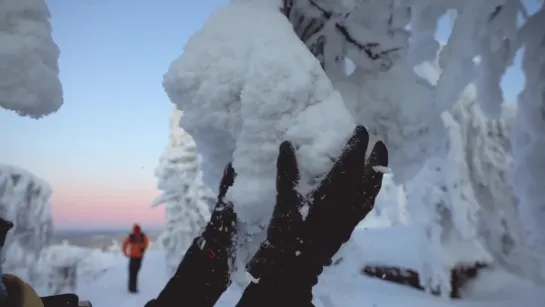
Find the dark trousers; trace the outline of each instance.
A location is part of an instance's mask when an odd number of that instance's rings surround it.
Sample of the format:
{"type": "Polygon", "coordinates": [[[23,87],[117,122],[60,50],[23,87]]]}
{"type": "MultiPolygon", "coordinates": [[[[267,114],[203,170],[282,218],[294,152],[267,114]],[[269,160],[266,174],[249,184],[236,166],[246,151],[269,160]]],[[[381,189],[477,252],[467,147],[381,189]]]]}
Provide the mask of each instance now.
{"type": "Polygon", "coordinates": [[[138,291],[137,290],[137,284],[138,274],[140,270],[142,262],[142,258],[130,258],[129,263],[129,274],[128,287],[129,291],[134,292],[138,291]]]}

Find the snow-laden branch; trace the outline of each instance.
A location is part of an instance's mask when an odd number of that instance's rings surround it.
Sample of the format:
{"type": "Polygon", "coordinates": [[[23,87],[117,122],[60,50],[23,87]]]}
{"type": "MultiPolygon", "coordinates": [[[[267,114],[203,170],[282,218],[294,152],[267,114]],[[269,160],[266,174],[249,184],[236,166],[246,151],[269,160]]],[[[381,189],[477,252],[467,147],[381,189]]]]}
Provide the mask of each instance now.
{"type": "Polygon", "coordinates": [[[58,61],[60,53],[59,49],[52,39],[50,21],[50,13],[44,0],[1,0],[0,6],[0,107],[17,112],[20,116],[28,116],[34,118],[39,118],[55,112],[63,105],[63,92],[59,77],[58,61]]]}
{"type": "MultiPolygon", "coordinates": [[[[356,1],[294,0],[281,1],[233,0],[210,16],[204,27],[189,40],[182,56],[173,62],[164,77],[164,87],[172,102],[185,111],[181,125],[192,137],[203,160],[203,178],[209,187],[216,189],[225,164],[232,161],[238,174],[237,181],[228,196],[235,204],[241,223],[241,233],[253,237],[257,243],[272,210],[275,166],[278,144],[286,139],[295,143],[301,163],[303,191],[308,190],[336,159],[344,142],[356,124],[365,124],[372,136],[371,142],[382,139],[389,149],[390,168],[396,183],[412,183],[423,169],[445,188],[428,189],[433,194],[422,198],[434,219],[441,212],[449,212],[447,220],[450,225],[440,231],[455,242],[475,236],[478,230],[475,224],[485,220],[509,222],[508,227],[495,227],[516,234],[515,209],[507,188],[505,202],[492,205],[496,197],[488,197],[483,193],[505,185],[494,180],[509,168],[507,161],[475,161],[482,153],[475,152],[471,157],[461,149],[471,143],[480,145],[479,149],[501,148],[499,138],[489,143],[481,141],[482,134],[468,141],[468,124],[457,119],[485,116],[502,121],[503,95],[499,82],[519,49],[526,44],[525,56],[539,67],[538,48],[527,48],[529,40],[542,41],[534,30],[541,23],[532,16],[519,28],[516,15],[523,9],[519,0],[460,1],[440,0],[378,0],[356,1]],[[453,112],[468,87],[473,87],[479,111],[465,117],[453,112]],[[440,44],[435,38],[438,20],[446,14],[453,16],[452,32],[439,53],[440,44]],[[436,62],[439,72],[433,81],[418,74],[414,70],[427,62],[436,62]],[[487,167],[497,162],[500,170],[487,175],[478,168],[487,167]],[[475,211],[491,214],[480,221],[475,211]],[[507,218],[492,214],[493,209],[500,209],[507,218]],[[354,66],[349,73],[346,68],[348,62],[354,66]],[[440,166],[441,171],[435,171],[433,166],[440,166]]],[[[518,165],[519,185],[529,178],[539,183],[538,175],[529,175],[529,164],[542,165],[537,154],[543,129],[538,118],[541,101],[537,94],[542,86],[535,67],[527,69],[528,88],[525,92],[526,106],[518,109],[519,139],[512,142],[518,165]],[[522,117],[527,112],[534,117],[522,117]]],[[[515,190],[519,199],[531,194],[531,200],[526,201],[527,207],[540,208],[538,189],[530,185],[515,190]]],[[[497,130],[479,127],[478,132],[484,134],[497,130]]],[[[439,238],[427,240],[432,244],[441,244],[439,238]]]]}
{"type": "Polygon", "coordinates": [[[545,157],[542,152],[545,147],[545,98],[543,94],[545,90],[545,31],[545,8],[541,10],[531,17],[523,28],[522,40],[525,48],[523,55],[522,68],[525,74],[526,84],[519,96],[519,110],[516,118],[513,137],[514,142],[513,151],[516,162],[516,167],[512,178],[516,194],[519,199],[519,205],[524,227],[528,236],[528,243],[540,246],[545,248],[545,198],[545,192],[543,188],[545,184],[545,157]]]}

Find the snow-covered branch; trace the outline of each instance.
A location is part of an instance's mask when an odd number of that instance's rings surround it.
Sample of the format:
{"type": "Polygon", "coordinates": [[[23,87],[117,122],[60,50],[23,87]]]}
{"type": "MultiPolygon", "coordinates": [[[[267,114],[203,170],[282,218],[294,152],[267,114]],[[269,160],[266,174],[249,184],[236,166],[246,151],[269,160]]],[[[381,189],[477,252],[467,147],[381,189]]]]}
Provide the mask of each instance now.
{"type": "Polygon", "coordinates": [[[0,5],[0,68],[0,107],[17,112],[20,116],[28,116],[34,118],[39,118],[55,112],[63,105],[63,92],[59,77],[58,61],[60,53],[59,49],[53,41],[51,33],[50,13],[44,0],[1,0],[0,5]]]}
{"type": "MultiPolygon", "coordinates": [[[[485,237],[482,242],[498,263],[516,263],[510,255],[523,253],[526,239],[519,229],[518,216],[533,221],[524,224],[533,227],[529,242],[543,238],[543,216],[538,212],[543,206],[542,171],[545,158],[540,156],[545,128],[541,117],[543,82],[543,37],[538,30],[545,28],[543,10],[529,16],[521,27],[516,16],[524,9],[519,0],[401,0],[334,1],[318,0],[232,0],[229,4],[217,10],[185,46],[184,54],[173,62],[164,77],[164,87],[172,102],[184,112],[181,126],[191,135],[202,158],[203,179],[209,187],[216,188],[225,164],[232,161],[238,174],[236,183],[227,195],[236,205],[243,235],[258,238],[268,221],[274,200],[275,162],[279,143],[287,139],[295,144],[301,168],[301,191],[307,191],[325,173],[339,154],[341,147],[356,124],[364,124],[371,133],[371,142],[382,139],[389,149],[389,162],[395,184],[403,184],[409,198],[408,207],[420,202],[426,212],[422,227],[429,232],[424,243],[430,245],[430,261],[444,257],[444,245],[485,237]],[[508,123],[500,80],[523,44],[526,87],[520,98],[515,124],[508,123]],[[452,17],[452,32],[442,47],[435,37],[439,21],[446,13],[452,17]],[[510,151],[516,161],[514,196],[506,181],[512,164],[510,151]],[[433,79],[416,72],[430,62],[436,65],[433,79]],[[505,137],[512,124],[515,129],[514,139],[505,137]],[[347,72],[347,62],[355,67],[347,72]]],[[[446,285],[443,263],[439,259],[426,278],[446,285]]],[[[252,247],[245,244],[250,254],[252,247]]]]}

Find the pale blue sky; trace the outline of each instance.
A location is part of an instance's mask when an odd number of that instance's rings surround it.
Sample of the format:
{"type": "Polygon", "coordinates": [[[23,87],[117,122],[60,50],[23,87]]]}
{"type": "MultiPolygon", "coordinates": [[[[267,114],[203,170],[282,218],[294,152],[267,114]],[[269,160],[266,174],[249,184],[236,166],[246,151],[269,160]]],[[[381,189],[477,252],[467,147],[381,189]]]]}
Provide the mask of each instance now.
{"type": "MultiPolygon", "coordinates": [[[[228,0],[181,1],[177,0],[141,1],[117,0],[46,0],[52,15],[53,36],[61,50],[60,67],[65,103],[59,112],[39,120],[19,117],[11,112],[0,110],[0,143],[2,147],[0,162],[6,162],[29,169],[50,182],[55,190],[54,199],[61,208],[95,206],[96,199],[87,201],[87,196],[101,189],[102,199],[110,195],[103,190],[117,191],[117,195],[125,194],[142,195],[142,201],[128,200],[141,208],[148,208],[151,195],[155,192],[156,178],[152,174],[168,138],[169,113],[173,107],[161,86],[162,76],[172,61],[182,53],[182,48],[189,36],[200,28],[212,10],[228,0]]],[[[516,68],[510,70],[503,84],[507,99],[514,99],[523,83],[521,72],[516,68]]],[[[445,19],[437,36],[444,41],[448,34],[445,19]]],[[[125,202],[120,195],[118,202],[125,202]]]]}

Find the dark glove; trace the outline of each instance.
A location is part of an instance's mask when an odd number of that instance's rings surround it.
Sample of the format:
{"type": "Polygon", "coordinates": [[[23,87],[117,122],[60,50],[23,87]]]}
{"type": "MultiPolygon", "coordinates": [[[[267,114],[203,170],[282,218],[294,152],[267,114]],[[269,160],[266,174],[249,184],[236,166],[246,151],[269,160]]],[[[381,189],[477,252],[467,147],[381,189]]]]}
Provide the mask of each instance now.
{"type": "Polygon", "coordinates": [[[230,283],[230,271],[233,259],[232,255],[233,251],[237,218],[232,203],[225,203],[224,198],[227,190],[234,183],[235,171],[229,163],[224,171],[219,190],[217,203],[209,221],[202,235],[196,238],[185,254],[173,277],[169,281],[156,299],[149,302],[145,306],[154,307],[179,306],[186,303],[192,306],[206,307],[213,306],[230,283]]]}
{"type": "Polygon", "coordinates": [[[342,244],[348,241],[354,229],[369,213],[373,209],[376,198],[381,188],[383,173],[376,167],[388,167],[388,152],[386,146],[380,140],[375,144],[367,161],[365,157],[369,140],[369,135],[365,127],[358,126],[349,141],[343,153],[319,187],[308,197],[310,207],[308,216],[305,221],[305,250],[324,265],[331,264],[331,260],[340,248],[342,244]]]}
{"type": "Polygon", "coordinates": [[[293,258],[301,245],[303,230],[303,218],[299,211],[303,204],[303,198],[299,195],[295,189],[299,180],[299,175],[297,163],[293,146],[287,141],[280,145],[277,163],[277,174],[276,187],[277,191],[276,202],[270,222],[267,231],[267,238],[261,245],[259,249],[247,266],[248,272],[255,278],[260,278],[264,276],[271,275],[278,277],[288,274],[291,268],[287,266],[284,260],[291,259],[287,262],[293,262],[293,258]]]}
{"type": "Polygon", "coordinates": [[[382,173],[375,171],[374,166],[387,166],[387,150],[382,142],[377,142],[367,163],[365,159],[369,136],[364,126],[358,126],[337,162],[315,190],[305,197],[300,196],[295,189],[299,178],[299,174],[294,149],[288,141],[281,144],[277,165],[277,202],[268,229],[267,238],[247,267],[249,273],[255,278],[259,278],[259,283],[250,285],[246,290],[238,306],[252,306],[268,295],[267,302],[284,298],[284,301],[277,301],[270,304],[293,303],[302,306],[312,306],[312,288],[316,283],[324,265],[330,264],[333,256],[350,237],[352,232],[357,225],[372,209],[382,181],[382,173]],[[305,205],[310,206],[308,216],[303,220],[300,210],[305,205]]]}
{"type": "Polygon", "coordinates": [[[213,253],[218,257],[225,259],[231,255],[233,250],[233,240],[236,230],[237,217],[231,202],[225,202],[224,198],[229,187],[233,185],[236,174],[231,164],[229,163],[224,170],[218,193],[217,203],[209,221],[202,235],[200,242],[201,244],[206,243],[208,247],[213,249],[213,253]]]}
{"type": "Polygon", "coordinates": [[[6,238],[9,231],[14,226],[12,222],[5,220],[2,218],[0,218],[0,246],[3,246],[5,243],[6,238]]]}
{"type": "Polygon", "coordinates": [[[267,231],[267,238],[247,266],[247,270],[254,278],[258,278],[259,282],[250,284],[245,290],[240,300],[236,306],[241,307],[264,306],[281,306],[285,305],[303,307],[312,306],[312,286],[318,281],[306,282],[301,282],[301,278],[317,278],[318,273],[300,274],[305,262],[305,258],[300,258],[298,254],[302,245],[303,219],[299,210],[303,204],[303,199],[295,190],[299,178],[299,174],[294,150],[290,142],[284,142],[280,145],[277,163],[277,174],[276,187],[277,191],[276,204],[267,231]]]}

